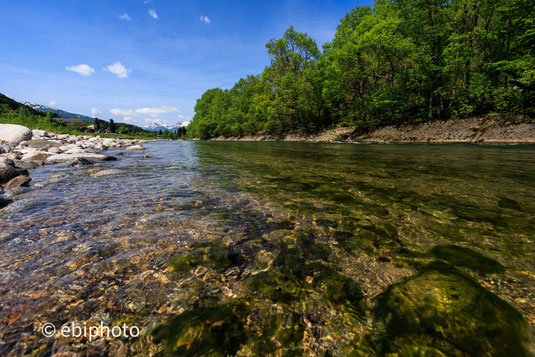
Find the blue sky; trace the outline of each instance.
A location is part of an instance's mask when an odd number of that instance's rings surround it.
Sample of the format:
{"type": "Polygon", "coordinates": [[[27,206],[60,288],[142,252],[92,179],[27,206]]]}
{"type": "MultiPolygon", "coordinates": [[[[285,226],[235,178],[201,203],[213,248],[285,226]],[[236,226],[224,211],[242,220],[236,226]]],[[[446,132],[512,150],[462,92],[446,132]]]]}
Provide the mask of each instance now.
{"type": "Polygon", "coordinates": [[[304,1],[300,0],[278,1],[206,1],[156,0],[81,1],[77,0],[0,0],[0,42],[2,46],[0,58],[0,92],[18,101],[28,101],[57,107],[72,112],[143,125],[153,122],[169,124],[190,120],[193,116],[195,103],[205,90],[216,87],[229,88],[239,79],[249,74],[259,74],[269,62],[265,46],[270,39],[280,37],[290,25],[294,25],[297,31],[308,32],[320,45],[332,39],[337,25],[346,12],[358,5],[369,4],[371,1],[304,1]]]}

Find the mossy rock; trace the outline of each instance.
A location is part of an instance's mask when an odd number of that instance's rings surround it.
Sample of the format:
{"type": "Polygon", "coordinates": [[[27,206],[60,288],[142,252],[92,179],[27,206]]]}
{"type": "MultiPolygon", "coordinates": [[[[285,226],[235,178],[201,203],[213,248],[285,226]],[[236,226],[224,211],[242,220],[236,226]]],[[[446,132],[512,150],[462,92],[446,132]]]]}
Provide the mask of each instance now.
{"type": "Polygon", "coordinates": [[[516,211],[523,212],[523,210],[521,206],[514,200],[507,198],[500,198],[498,202],[498,206],[501,208],[514,210],[516,211]]]}
{"type": "Polygon", "coordinates": [[[231,308],[226,306],[221,306],[212,308],[201,308],[185,312],[163,323],[155,328],[151,333],[153,342],[161,346],[161,355],[189,356],[228,356],[235,355],[247,338],[242,324],[233,312],[231,308]]]}
{"type": "Polygon", "coordinates": [[[442,262],[433,262],[422,269],[420,273],[400,283],[392,285],[378,297],[374,313],[379,326],[384,325],[384,335],[375,338],[375,349],[379,354],[394,353],[405,356],[418,355],[454,355],[530,356],[529,349],[530,340],[527,323],[519,312],[509,304],[485,289],[467,275],[452,266],[442,262]]]}
{"type": "Polygon", "coordinates": [[[274,313],[265,308],[257,311],[252,315],[257,315],[260,321],[261,334],[257,335],[252,338],[252,351],[254,355],[265,356],[273,355],[296,356],[303,355],[303,343],[304,327],[300,320],[300,315],[287,309],[281,313],[274,313]]]}
{"type": "Polygon", "coordinates": [[[494,274],[501,274],[505,272],[505,268],[498,262],[480,253],[468,248],[454,245],[446,245],[444,246],[436,246],[430,250],[433,256],[458,267],[463,267],[472,270],[472,271],[481,275],[494,274]]]}
{"type": "Polygon", "coordinates": [[[198,246],[190,252],[171,258],[169,265],[172,270],[181,273],[186,273],[190,271],[194,268],[200,265],[204,265],[212,267],[217,271],[221,272],[232,265],[240,264],[242,261],[241,255],[237,252],[227,248],[226,246],[212,243],[206,243],[198,246]]]}

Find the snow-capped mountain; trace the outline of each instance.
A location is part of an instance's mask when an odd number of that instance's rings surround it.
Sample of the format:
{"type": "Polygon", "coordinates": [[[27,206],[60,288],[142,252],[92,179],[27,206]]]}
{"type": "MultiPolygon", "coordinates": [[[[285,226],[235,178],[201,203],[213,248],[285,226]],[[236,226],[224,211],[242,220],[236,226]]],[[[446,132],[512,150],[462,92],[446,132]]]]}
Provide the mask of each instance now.
{"type": "Polygon", "coordinates": [[[148,131],[154,132],[158,132],[160,130],[163,132],[167,130],[171,131],[175,131],[177,129],[181,127],[186,127],[189,123],[189,121],[182,121],[184,122],[180,122],[173,125],[166,125],[155,123],[145,126],[142,128],[148,131]]]}
{"type": "Polygon", "coordinates": [[[84,121],[91,122],[95,119],[88,116],[72,113],[56,108],[44,105],[34,103],[30,102],[25,102],[21,103],[37,111],[45,113],[50,112],[57,115],[67,118],[77,118],[82,120],[84,121]]]}

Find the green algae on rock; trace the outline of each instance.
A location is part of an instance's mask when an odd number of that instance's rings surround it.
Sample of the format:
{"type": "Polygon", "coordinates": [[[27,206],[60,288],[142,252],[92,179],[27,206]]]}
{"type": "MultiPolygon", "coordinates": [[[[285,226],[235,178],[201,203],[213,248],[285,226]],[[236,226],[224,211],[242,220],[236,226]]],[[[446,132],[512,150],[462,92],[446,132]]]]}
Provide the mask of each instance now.
{"type": "Polygon", "coordinates": [[[481,275],[494,274],[501,274],[505,272],[505,268],[498,262],[480,253],[468,248],[454,245],[443,245],[439,246],[436,246],[430,250],[435,257],[458,267],[463,267],[481,275]]]}
{"type": "Polygon", "coordinates": [[[190,271],[195,267],[202,265],[206,265],[212,267],[218,271],[223,271],[231,265],[239,263],[241,257],[237,252],[230,250],[224,245],[213,243],[204,243],[196,245],[198,246],[190,252],[181,255],[173,258],[170,260],[169,265],[173,271],[181,273],[186,273],[190,271]]]}
{"type": "Polygon", "coordinates": [[[161,345],[163,349],[161,352],[165,355],[196,356],[224,356],[235,355],[240,348],[241,344],[245,341],[245,336],[242,323],[238,319],[230,307],[224,306],[219,306],[215,308],[203,308],[187,311],[175,317],[156,327],[151,333],[154,342],[161,345]]]}
{"type": "Polygon", "coordinates": [[[403,355],[475,355],[530,356],[529,347],[530,340],[527,323],[519,312],[511,305],[485,289],[467,275],[450,265],[440,262],[431,262],[416,275],[391,286],[377,298],[377,306],[374,311],[379,326],[384,325],[384,334],[377,338],[375,349],[379,354],[396,353],[403,355]]]}

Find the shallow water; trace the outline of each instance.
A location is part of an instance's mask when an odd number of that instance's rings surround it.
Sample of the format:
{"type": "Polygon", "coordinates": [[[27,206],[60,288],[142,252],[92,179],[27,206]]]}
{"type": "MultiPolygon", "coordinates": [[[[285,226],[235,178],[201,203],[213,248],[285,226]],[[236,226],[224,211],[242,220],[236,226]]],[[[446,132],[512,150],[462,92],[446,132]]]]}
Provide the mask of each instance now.
{"type": "Polygon", "coordinates": [[[32,171],[32,190],[15,197],[16,201],[0,213],[0,354],[43,353],[151,353],[203,355],[306,354],[431,354],[464,355],[483,352],[498,355],[517,346],[516,355],[531,354],[535,317],[535,146],[413,145],[369,145],[257,142],[150,142],[143,153],[126,153],[116,162],[102,164],[102,168],[122,169],[124,174],[94,178],[86,170],[50,165],[32,171]],[[45,321],[61,326],[72,321],[116,325],[126,322],[143,328],[144,336],[134,339],[101,338],[90,343],[84,339],[44,338],[38,330],[45,321]]]}

